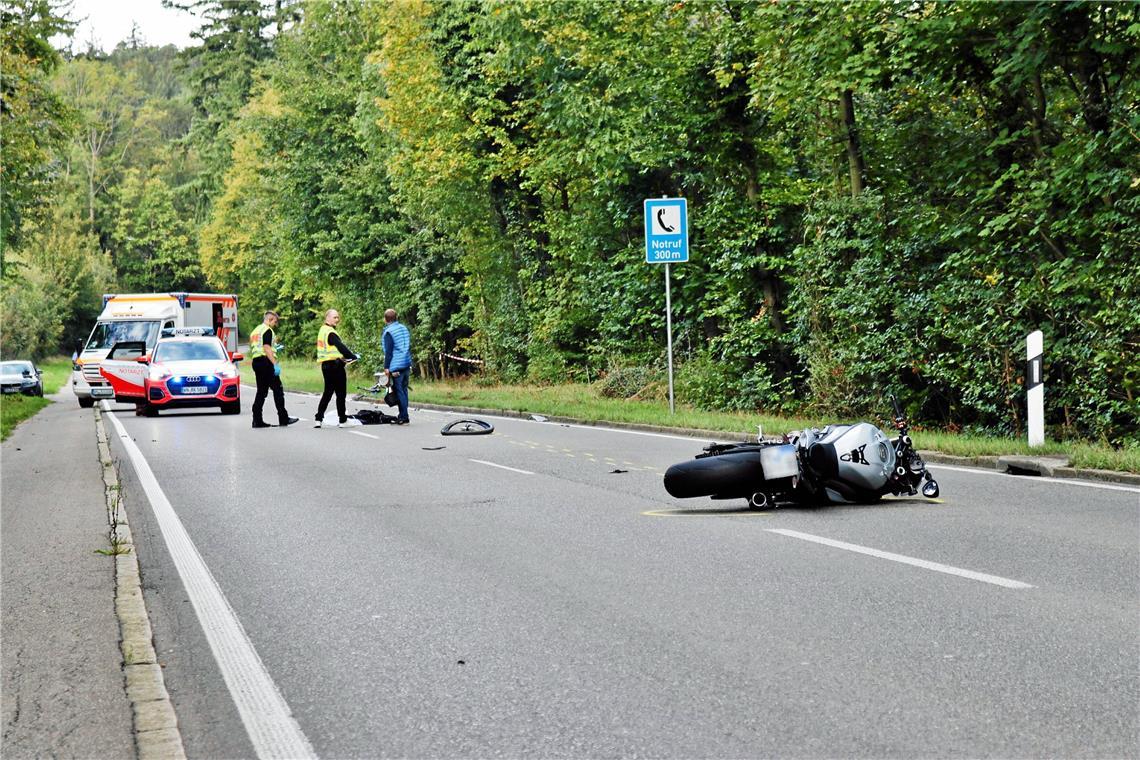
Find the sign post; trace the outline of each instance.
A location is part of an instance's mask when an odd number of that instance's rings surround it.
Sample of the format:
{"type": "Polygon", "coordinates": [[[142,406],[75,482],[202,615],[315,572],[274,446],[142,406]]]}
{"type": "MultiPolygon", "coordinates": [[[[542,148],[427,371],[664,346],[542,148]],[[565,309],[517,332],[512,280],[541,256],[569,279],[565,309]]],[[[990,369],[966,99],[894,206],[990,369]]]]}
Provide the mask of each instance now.
{"type": "Polygon", "coordinates": [[[1039,446],[1044,444],[1044,421],[1043,398],[1044,393],[1043,374],[1043,333],[1039,330],[1029,334],[1026,340],[1027,350],[1026,380],[1028,431],[1028,442],[1030,446],[1039,446]]]}
{"type": "Polygon", "coordinates": [[[644,204],[644,217],[646,248],[646,262],[652,264],[665,263],[665,286],[668,362],[668,381],[670,414],[674,413],[673,361],[671,307],[670,264],[687,262],[689,253],[688,236],[687,203],[684,198],[645,199],[644,204]]]}

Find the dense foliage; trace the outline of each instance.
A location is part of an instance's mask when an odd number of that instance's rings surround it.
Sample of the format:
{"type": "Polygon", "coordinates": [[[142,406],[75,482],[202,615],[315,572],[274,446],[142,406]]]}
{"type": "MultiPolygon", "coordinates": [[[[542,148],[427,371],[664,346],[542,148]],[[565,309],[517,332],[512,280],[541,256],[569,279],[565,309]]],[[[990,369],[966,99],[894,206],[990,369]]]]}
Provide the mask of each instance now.
{"type": "MultiPolygon", "coordinates": [[[[10,156],[35,183],[28,192],[57,209],[42,220],[21,220],[29,201],[5,194],[5,245],[30,262],[51,236],[74,234],[79,280],[132,289],[217,288],[241,293],[245,320],[272,306],[282,311],[287,342],[308,346],[324,308],[340,308],[352,343],[377,360],[381,310],[394,305],[413,329],[421,372],[437,376],[470,370],[446,355],[481,359],[488,377],[536,382],[605,381],[606,394],[659,395],[665,363],[662,272],[643,263],[641,204],[644,197],[683,196],[689,200],[692,260],[672,269],[679,400],[711,408],[863,414],[883,409],[882,394],[896,391],[916,416],[941,427],[1023,431],[1024,335],[1045,331],[1048,419],[1054,434],[1140,445],[1140,5],[1129,3],[762,3],[735,1],[428,0],[279,2],[195,0],[205,19],[198,45],[181,52],[123,44],[108,56],[93,50],[21,76],[71,142],[14,131],[26,144],[10,156]]],[[[35,279],[63,276],[30,266],[20,299],[34,298],[35,279]]],[[[5,185],[9,170],[9,79],[5,74],[5,185]]],[[[8,14],[51,3],[3,0],[8,14]]],[[[28,309],[5,296],[6,325],[28,309]]],[[[5,55],[28,48],[6,32],[5,55]]],[[[22,39],[44,39],[29,19],[22,39]]],[[[62,304],[64,322],[87,317],[62,304]]]]}

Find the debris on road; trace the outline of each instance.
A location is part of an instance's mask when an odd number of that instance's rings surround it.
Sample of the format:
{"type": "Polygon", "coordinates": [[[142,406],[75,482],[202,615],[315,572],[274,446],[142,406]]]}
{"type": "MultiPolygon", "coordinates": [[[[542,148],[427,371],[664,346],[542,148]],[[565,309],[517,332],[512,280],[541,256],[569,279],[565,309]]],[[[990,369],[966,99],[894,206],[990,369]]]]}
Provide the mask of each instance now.
{"type": "Polygon", "coordinates": [[[481,435],[488,434],[494,431],[494,427],[491,423],[481,420],[472,418],[458,420],[445,424],[441,429],[441,434],[446,436],[455,435],[481,435]]]}

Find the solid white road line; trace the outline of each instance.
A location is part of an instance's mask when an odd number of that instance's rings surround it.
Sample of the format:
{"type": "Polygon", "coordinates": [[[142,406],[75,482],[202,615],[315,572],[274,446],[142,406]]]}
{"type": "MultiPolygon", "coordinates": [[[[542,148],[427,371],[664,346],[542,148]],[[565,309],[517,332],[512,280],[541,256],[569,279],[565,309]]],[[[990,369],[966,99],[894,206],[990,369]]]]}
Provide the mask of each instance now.
{"type": "Polygon", "coordinates": [[[536,473],[507,466],[483,460],[475,459],[469,459],[469,461],[518,473],[528,475],[532,475],[536,473]]]}
{"type": "Polygon", "coordinates": [[[103,408],[111,420],[143,486],[170,553],[257,755],[261,758],[315,758],[316,754],[300,728],[242,626],[163,491],[143,455],[105,401],[103,408]]]}
{"type": "Polygon", "coordinates": [[[351,434],[368,438],[376,440],[379,440],[379,436],[358,431],[349,431],[351,434]]]}
{"type": "MultiPolygon", "coordinates": [[[[568,423],[554,423],[523,418],[502,416],[491,413],[480,413],[480,415],[493,419],[514,422],[520,422],[547,426],[556,425],[585,430],[597,430],[614,433],[677,440],[690,442],[704,440],[696,437],[667,434],[607,427],[603,425],[584,425],[568,423]]],[[[1058,478],[1042,477],[1039,482],[1053,484],[1062,484],[1110,490],[1140,493],[1140,488],[1058,478]]],[[[995,475],[1008,475],[991,469],[972,468],[928,463],[929,468],[995,475]]],[[[413,407],[419,413],[434,414],[444,416],[461,416],[467,413],[417,408],[413,407]]]]}
{"type": "MultiPolygon", "coordinates": [[[[598,430],[606,432],[640,436],[661,438],[691,442],[703,440],[699,438],[626,429],[605,427],[604,425],[586,425],[537,420],[497,415],[489,412],[478,412],[478,416],[496,420],[525,423],[550,427],[555,426],[586,430],[598,430]]],[[[428,409],[419,409],[412,407],[417,413],[432,414],[444,416],[470,416],[471,413],[450,412],[428,409]]]]}
{"type": "Polygon", "coordinates": [[[1031,476],[1013,475],[995,470],[927,463],[929,468],[962,472],[987,474],[1013,478],[1019,478],[1027,482],[1039,482],[1045,484],[1069,485],[1083,487],[1129,492],[1140,494],[1140,488],[1081,480],[1043,476],[1031,476]]]}
{"type": "MultiPolygon", "coordinates": [[[[603,424],[593,425],[584,425],[568,423],[553,423],[549,421],[542,422],[531,419],[501,416],[490,413],[479,414],[492,419],[546,426],[555,425],[584,430],[595,430],[623,434],[685,441],[689,442],[705,440],[697,437],[658,433],[607,427],[603,424]]],[[[1059,478],[1041,477],[1039,482],[1053,484],[1061,484],[1140,493],[1140,488],[1059,478]]],[[[1008,475],[991,469],[972,468],[931,463],[927,463],[931,469],[943,469],[955,471],[996,475],[1008,475]]],[[[447,412],[439,410],[417,409],[417,413],[425,413],[446,416],[455,416],[467,413],[447,412]]],[[[1026,477],[1024,476],[1008,476],[1012,477],[1026,477]]]]}
{"type": "Polygon", "coordinates": [[[934,571],[966,578],[1013,589],[1034,588],[1031,584],[973,571],[883,551],[787,529],[764,529],[771,532],[866,555],[910,565],[934,571]]]}

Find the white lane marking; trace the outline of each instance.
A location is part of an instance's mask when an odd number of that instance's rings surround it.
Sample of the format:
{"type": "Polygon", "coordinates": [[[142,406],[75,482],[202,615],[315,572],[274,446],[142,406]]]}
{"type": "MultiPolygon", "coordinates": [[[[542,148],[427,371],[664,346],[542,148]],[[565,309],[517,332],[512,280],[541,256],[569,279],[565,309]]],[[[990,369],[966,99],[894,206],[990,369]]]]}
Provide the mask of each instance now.
{"type": "Polygon", "coordinates": [[[316,753],[303,733],[237,617],[188,534],[141,452],[104,401],[103,409],[115,427],[149,501],[170,553],[256,753],[259,758],[317,758],[316,753]]]}
{"type": "Polygon", "coordinates": [[[377,440],[379,440],[379,436],[358,431],[349,431],[351,434],[377,440]]]}
{"type": "Polygon", "coordinates": [[[534,475],[535,473],[528,471],[507,466],[483,460],[475,459],[469,459],[469,461],[486,465],[527,475],[534,475]]]}
{"type": "Polygon", "coordinates": [[[975,468],[928,463],[928,468],[965,472],[973,474],[979,473],[1014,478],[1018,478],[1027,482],[1035,482],[1076,486],[1136,493],[1140,494],[1140,488],[1064,478],[1059,478],[1044,476],[1029,476],[1013,475],[990,469],[975,468]]]}
{"type": "Polygon", "coordinates": [[[861,546],[787,529],[764,529],[771,532],[866,555],[910,565],[934,571],[957,576],[1014,589],[1034,588],[1031,584],[924,560],[861,546]]]}

